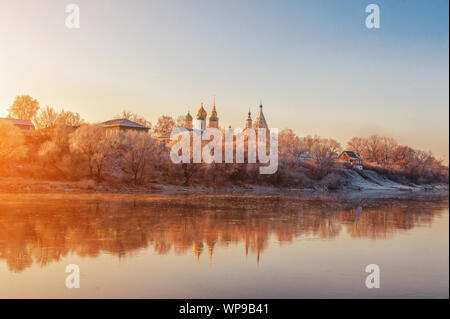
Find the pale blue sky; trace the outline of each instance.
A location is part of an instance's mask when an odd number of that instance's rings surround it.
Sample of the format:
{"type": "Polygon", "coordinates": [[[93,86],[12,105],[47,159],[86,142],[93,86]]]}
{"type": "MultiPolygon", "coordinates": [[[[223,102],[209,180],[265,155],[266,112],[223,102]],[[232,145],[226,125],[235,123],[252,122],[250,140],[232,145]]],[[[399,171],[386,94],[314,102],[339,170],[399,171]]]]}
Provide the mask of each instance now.
{"type": "Polygon", "coordinates": [[[16,95],[29,94],[45,105],[76,111],[89,121],[105,121],[126,109],[142,114],[154,123],[160,114],[176,115],[185,114],[188,104],[195,113],[203,96],[210,105],[214,93],[217,97],[217,107],[221,126],[243,126],[249,106],[256,114],[258,101],[262,99],[267,121],[271,127],[292,128],[300,135],[316,134],[337,139],[343,143],[353,136],[367,136],[375,133],[393,136],[401,143],[432,151],[439,157],[448,161],[449,126],[448,1],[380,1],[338,0],[290,1],[203,0],[127,1],[99,0],[48,1],[0,0],[0,116],[4,116],[16,95]],[[81,29],[71,31],[65,27],[65,5],[72,2],[79,4],[81,11],[81,29]],[[370,3],[378,3],[381,13],[381,29],[371,31],[365,27],[365,6],[370,3]]]}

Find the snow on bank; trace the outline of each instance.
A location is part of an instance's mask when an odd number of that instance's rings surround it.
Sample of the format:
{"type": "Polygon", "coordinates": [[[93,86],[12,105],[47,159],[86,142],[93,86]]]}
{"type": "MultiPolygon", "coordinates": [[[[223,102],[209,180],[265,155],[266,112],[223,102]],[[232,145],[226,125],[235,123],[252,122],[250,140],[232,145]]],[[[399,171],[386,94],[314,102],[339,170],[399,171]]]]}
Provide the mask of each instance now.
{"type": "Polygon", "coordinates": [[[215,187],[194,185],[184,187],[171,185],[161,185],[160,192],[166,194],[225,194],[248,195],[276,195],[299,196],[328,197],[331,196],[343,197],[368,198],[386,198],[402,196],[423,196],[428,197],[447,196],[449,188],[446,184],[420,185],[410,184],[406,185],[398,183],[380,175],[376,171],[365,170],[360,173],[354,170],[348,169],[341,171],[343,176],[344,182],[340,189],[331,190],[319,183],[311,188],[285,187],[264,186],[260,185],[232,186],[215,187]]]}
{"type": "Polygon", "coordinates": [[[344,171],[346,179],[346,185],[342,191],[349,193],[356,191],[363,194],[370,195],[377,195],[394,196],[403,193],[409,193],[412,195],[432,195],[431,192],[435,195],[441,195],[447,193],[448,195],[449,187],[447,184],[419,185],[411,183],[407,185],[396,182],[380,175],[376,171],[366,170],[361,171],[361,174],[356,171],[349,169],[344,171]]]}
{"type": "Polygon", "coordinates": [[[366,190],[387,191],[391,190],[398,191],[412,191],[421,187],[414,185],[404,185],[391,180],[381,176],[374,171],[366,170],[361,171],[367,177],[365,178],[357,172],[349,169],[344,171],[350,188],[354,188],[360,190],[366,190]]]}

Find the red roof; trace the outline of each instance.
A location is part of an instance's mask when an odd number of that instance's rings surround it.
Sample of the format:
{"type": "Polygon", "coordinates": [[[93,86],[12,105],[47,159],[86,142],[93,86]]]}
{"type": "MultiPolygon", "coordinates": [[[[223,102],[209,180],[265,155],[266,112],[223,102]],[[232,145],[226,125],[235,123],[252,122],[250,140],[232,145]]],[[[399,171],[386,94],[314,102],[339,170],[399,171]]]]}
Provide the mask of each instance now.
{"type": "Polygon", "coordinates": [[[0,120],[6,120],[8,121],[14,125],[20,128],[26,128],[29,130],[30,130],[34,129],[34,126],[32,122],[28,120],[15,119],[11,118],[0,118],[0,120]]]}

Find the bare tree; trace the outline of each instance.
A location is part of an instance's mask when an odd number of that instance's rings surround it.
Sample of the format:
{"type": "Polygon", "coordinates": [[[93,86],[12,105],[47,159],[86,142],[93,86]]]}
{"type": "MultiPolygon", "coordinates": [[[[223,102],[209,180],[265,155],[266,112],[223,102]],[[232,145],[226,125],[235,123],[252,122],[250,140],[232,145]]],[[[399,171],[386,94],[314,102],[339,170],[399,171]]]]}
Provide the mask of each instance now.
{"type": "Polygon", "coordinates": [[[83,155],[87,159],[90,175],[100,180],[102,177],[102,172],[105,162],[112,154],[117,143],[111,137],[107,138],[103,127],[91,124],[84,124],[76,130],[70,137],[70,148],[72,152],[79,153],[83,155]]]}
{"type": "Polygon", "coordinates": [[[84,121],[80,116],[80,114],[68,111],[66,111],[62,110],[58,116],[57,121],[58,122],[65,125],[73,127],[75,127],[79,126],[84,123],[84,121]]]}
{"type": "Polygon", "coordinates": [[[124,160],[124,164],[122,167],[123,171],[131,175],[135,184],[140,184],[144,181],[145,173],[153,157],[158,155],[158,147],[156,140],[151,137],[150,135],[139,132],[130,131],[121,135],[121,153],[124,160]]]}
{"type": "Polygon", "coordinates": [[[377,162],[378,158],[378,153],[380,148],[381,140],[379,136],[377,135],[372,135],[367,139],[366,144],[366,153],[365,157],[369,160],[375,162],[377,162]]]}
{"type": "Polygon", "coordinates": [[[398,146],[397,142],[392,138],[388,137],[381,137],[380,140],[380,145],[378,151],[377,158],[377,162],[385,167],[389,167],[389,166],[393,165],[393,161],[394,153],[395,150],[398,146]]]}
{"type": "Polygon", "coordinates": [[[415,150],[410,147],[406,146],[399,146],[393,151],[393,155],[392,153],[394,163],[400,167],[403,168],[407,167],[412,159],[414,158],[415,154],[415,150]]]}
{"type": "Polygon", "coordinates": [[[291,166],[297,164],[298,162],[297,156],[301,153],[306,151],[306,146],[304,142],[290,129],[283,129],[278,136],[279,156],[280,162],[286,165],[291,166]]]}
{"type": "Polygon", "coordinates": [[[311,153],[312,153],[312,151],[313,147],[319,143],[320,143],[320,137],[316,135],[314,137],[307,135],[309,136],[304,137],[301,142],[303,143],[305,151],[311,153]]]}
{"type": "Polygon", "coordinates": [[[160,117],[159,116],[157,123],[154,128],[154,132],[156,136],[160,136],[169,135],[176,126],[176,124],[173,118],[169,116],[165,115],[164,115],[160,117]]]}
{"type": "Polygon", "coordinates": [[[330,171],[337,156],[341,149],[341,147],[339,143],[333,139],[318,138],[312,147],[311,152],[315,159],[316,165],[315,169],[313,171],[317,177],[322,178],[326,176],[330,171]]]}
{"type": "Polygon", "coordinates": [[[78,175],[78,169],[77,165],[78,157],[70,152],[70,134],[74,131],[66,125],[57,123],[48,133],[48,138],[40,145],[38,153],[40,160],[44,165],[44,169],[49,166],[57,172],[56,176],[60,178],[66,178],[73,177],[78,175]]]}
{"type": "Polygon", "coordinates": [[[393,138],[387,137],[381,137],[377,135],[373,135],[367,138],[354,137],[347,143],[349,150],[353,151],[367,160],[381,165],[387,167],[394,165],[394,153],[398,146],[397,142],[393,138]]]}
{"type": "Polygon", "coordinates": [[[341,149],[340,143],[333,139],[321,139],[312,146],[312,154],[315,158],[317,163],[321,166],[326,165],[330,165],[338,155],[341,149]]]}
{"type": "Polygon", "coordinates": [[[353,137],[347,144],[348,150],[352,151],[358,155],[361,156],[365,153],[367,144],[367,140],[363,138],[357,137],[353,137]]]}
{"type": "Polygon", "coordinates": [[[54,108],[47,106],[45,108],[40,110],[40,114],[36,117],[34,121],[37,128],[41,129],[44,128],[53,127],[55,126],[58,119],[59,114],[57,112],[54,108]]]}
{"type": "Polygon", "coordinates": [[[8,109],[9,113],[8,116],[11,118],[15,118],[23,120],[33,120],[37,113],[39,109],[39,105],[38,101],[32,98],[28,95],[22,95],[16,97],[14,101],[12,106],[8,109]]]}

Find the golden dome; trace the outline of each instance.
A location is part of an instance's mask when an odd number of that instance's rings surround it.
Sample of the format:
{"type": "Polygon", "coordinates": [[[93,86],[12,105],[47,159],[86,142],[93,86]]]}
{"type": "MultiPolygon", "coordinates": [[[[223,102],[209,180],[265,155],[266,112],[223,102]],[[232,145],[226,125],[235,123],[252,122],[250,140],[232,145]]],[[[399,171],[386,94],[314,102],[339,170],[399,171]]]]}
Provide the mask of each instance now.
{"type": "Polygon", "coordinates": [[[207,113],[203,107],[203,103],[202,101],[201,106],[197,112],[196,115],[197,120],[205,120],[207,116],[207,113]]]}
{"type": "Polygon", "coordinates": [[[214,98],[213,106],[210,116],[210,121],[218,121],[217,113],[216,108],[215,99],[215,95],[214,98]]]}

